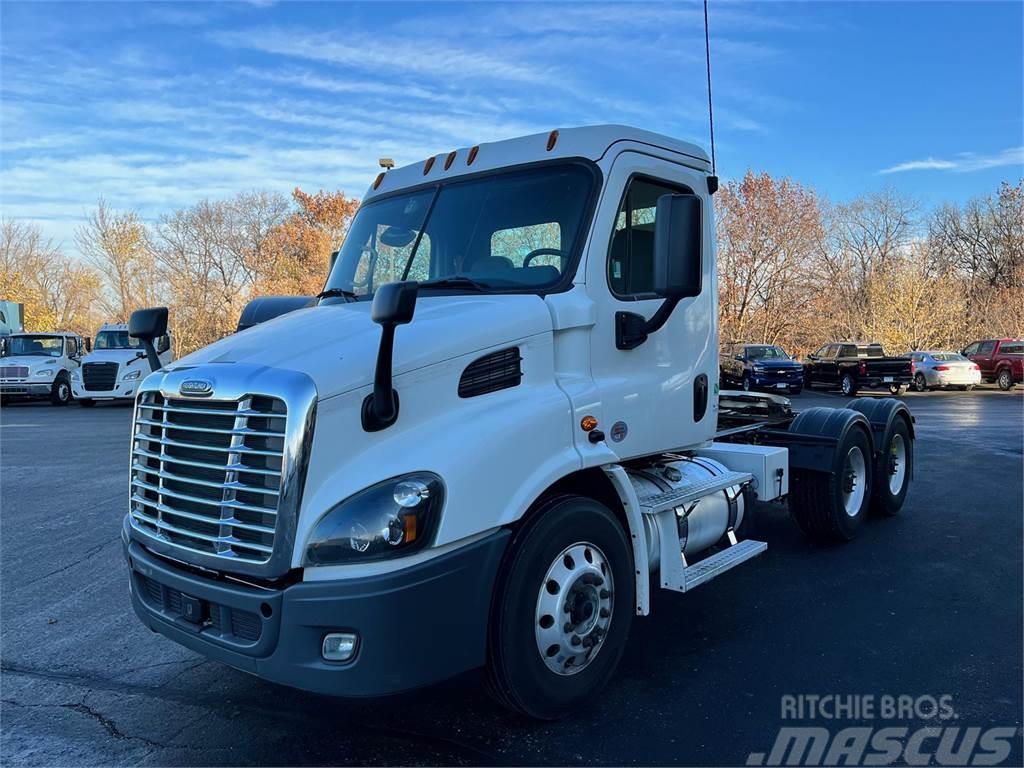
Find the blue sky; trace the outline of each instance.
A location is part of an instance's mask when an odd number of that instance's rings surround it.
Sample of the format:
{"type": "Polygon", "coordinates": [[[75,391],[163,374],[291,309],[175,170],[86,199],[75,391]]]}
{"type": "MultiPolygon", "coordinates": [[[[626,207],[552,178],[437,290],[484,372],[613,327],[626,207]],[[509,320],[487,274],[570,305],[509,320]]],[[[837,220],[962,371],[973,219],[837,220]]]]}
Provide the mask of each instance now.
{"type": "MultiPolygon", "coordinates": [[[[377,157],[392,156],[401,164],[474,143],[579,124],[623,122],[707,144],[702,9],[697,4],[417,3],[1,3],[0,8],[0,137],[3,215],[40,222],[45,232],[73,252],[73,229],[99,196],[152,218],[173,208],[254,188],[342,189],[359,197],[375,174],[377,157]]],[[[808,183],[836,201],[891,184],[930,205],[993,192],[1001,180],[1024,176],[1022,2],[737,3],[711,0],[711,24],[719,175],[738,178],[748,167],[808,183]]]]}

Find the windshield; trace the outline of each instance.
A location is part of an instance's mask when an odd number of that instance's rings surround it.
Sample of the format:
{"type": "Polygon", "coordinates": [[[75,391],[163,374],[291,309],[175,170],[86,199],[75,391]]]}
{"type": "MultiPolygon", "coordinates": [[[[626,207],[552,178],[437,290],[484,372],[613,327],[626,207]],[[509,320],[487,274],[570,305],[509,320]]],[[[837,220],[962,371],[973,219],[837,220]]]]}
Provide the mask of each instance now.
{"type": "MultiPolygon", "coordinates": [[[[461,285],[447,286],[491,292],[537,290],[553,286],[569,268],[580,237],[594,182],[593,173],[581,163],[543,167],[451,182],[367,203],[357,212],[324,290],[367,297],[381,284],[407,279],[434,282],[456,279],[461,285]]],[[[346,300],[341,297],[328,297],[326,301],[346,300]]]]}
{"type": "Polygon", "coordinates": [[[785,360],[789,359],[788,355],[779,347],[775,346],[759,346],[755,347],[747,347],[747,355],[749,359],[756,360],[766,359],[769,360],[785,360]]]}
{"type": "Polygon", "coordinates": [[[94,349],[98,350],[105,349],[142,349],[141,340],[132,338],[128,334],[127,330],[114,330],[112,331],[100,331],[95,338],[94,349]]]}
{"type": "Polygon", "coordinates": [[[61,357],[63,348],[63,338],[58,336],[49,336],[19,335],[9,337],[6,352],[7,356],[30,356],[61,357]]]}

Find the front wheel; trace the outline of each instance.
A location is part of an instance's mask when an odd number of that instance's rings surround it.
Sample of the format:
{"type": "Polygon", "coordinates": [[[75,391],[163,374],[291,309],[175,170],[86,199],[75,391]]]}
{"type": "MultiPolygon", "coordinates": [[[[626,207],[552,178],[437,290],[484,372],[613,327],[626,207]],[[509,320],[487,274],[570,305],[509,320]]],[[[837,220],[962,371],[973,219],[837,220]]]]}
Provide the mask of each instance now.
{"type": "Polygon", "coordinates": [[[72,394],[70,385],[67,379],[63,377],[58,377],[51,387],[50,400],[53,405],[63,406],[68,404],[72,398],[72,394]]]}
{"type": "Polygon", "coordinates": [[[608,507],[582,496],[558,496],[545,503],[518,532],[509,547],[496,593],[489,631],[487,677],[489,691],[502,705],[529,717],[548,720],[563,717],[586,706],[611,677],[625,648],[635,605],[635,586],[631,546],[623,528],[608,507]]]}
{"type": "Polygon", "coordinates": [[[1002,369],[997,376],[996,382],[1001,390],[1006,391],[1010,390],[1014,384],[1011,372],[1009,369],[1002,369]]]}
{"type": "Polygon", "coordinates": [[[752,387],[751,381],[749,376],[744,375],[742,381],[742,389],[745,391],[750,391],[752,387]]]}
{"type": "Polygon", "coordinates": [[[849,397],[852,397],[856,395],[857,389],[856,383],[852,375],[848,373],[843,373],[840,384],[842,394],[849,397]]]}

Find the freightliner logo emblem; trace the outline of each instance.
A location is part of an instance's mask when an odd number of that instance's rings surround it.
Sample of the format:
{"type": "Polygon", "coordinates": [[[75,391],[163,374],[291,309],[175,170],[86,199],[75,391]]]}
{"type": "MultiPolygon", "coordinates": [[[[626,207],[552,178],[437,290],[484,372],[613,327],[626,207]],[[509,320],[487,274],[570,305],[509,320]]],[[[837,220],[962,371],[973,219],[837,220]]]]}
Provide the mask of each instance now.
{"type": "Polygon", "coordinates": [[[201,397],[210,395],[213,391],[213,385],[211,381],[200,379],[191,379],[183,382],[180,386],[180,394],[184,396],[201,397]]]}

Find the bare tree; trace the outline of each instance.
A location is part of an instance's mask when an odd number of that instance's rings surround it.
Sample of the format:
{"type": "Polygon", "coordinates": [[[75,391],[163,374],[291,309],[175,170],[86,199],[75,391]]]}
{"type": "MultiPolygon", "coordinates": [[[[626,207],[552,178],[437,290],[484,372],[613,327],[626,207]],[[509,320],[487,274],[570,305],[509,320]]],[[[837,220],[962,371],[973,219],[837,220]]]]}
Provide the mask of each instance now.
{"type": "Polygon", "coordinates": [[[109,207],[101,198],[95,210],[89,214],[85,223],[76,230],[75,240],[81,254],[103,277],[105,288],[103,299],[104,308],[110,318],[124,323],[134,309],[153,304],[157,296],[157,287],[154,281],[154,261],[147,228],[134,211],[118,212],[109,207]]]}

